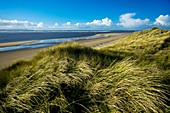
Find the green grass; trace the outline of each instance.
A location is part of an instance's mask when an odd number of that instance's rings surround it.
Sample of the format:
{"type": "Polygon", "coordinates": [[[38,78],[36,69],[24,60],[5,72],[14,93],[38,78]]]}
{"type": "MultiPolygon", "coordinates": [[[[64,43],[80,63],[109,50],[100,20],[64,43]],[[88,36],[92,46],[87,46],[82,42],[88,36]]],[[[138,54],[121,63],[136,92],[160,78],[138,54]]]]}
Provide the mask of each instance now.
{"type": "Polygon", "coordinates": [[[63,113],[71,112],[75,113],[94,112],[102,112],[106,113],[108,112],[119,113],[123,112],[127,113],[131,112],[136,113],[144,112],[148,113],[152,112],[157,113],[170,112],[170,70],[170,31],[157,28],[136,32],[128,36],[122,40],[109,47],[98,50],[81,46],[76,43],[62,43],[57,46],[49,48],[40,52],[30,61],[20,61],[7,68],[0,70],[0,112],[39,112],[44,113],[49,112],[54,113],[58,112],[63,113]]]}

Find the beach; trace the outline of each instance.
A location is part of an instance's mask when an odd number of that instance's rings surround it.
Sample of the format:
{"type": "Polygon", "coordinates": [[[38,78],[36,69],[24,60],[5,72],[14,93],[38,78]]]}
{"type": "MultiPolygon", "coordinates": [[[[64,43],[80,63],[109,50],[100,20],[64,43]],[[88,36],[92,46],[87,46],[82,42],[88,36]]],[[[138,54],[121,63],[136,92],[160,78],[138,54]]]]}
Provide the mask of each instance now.
{"type": "MultiPolygon", "coordinates": [[[[30,49],[25,49],[9,51],[0,52],[0,69],[4,68],[11,65],[16,62],[20,60],[29,60],[39,52],[42,50],[48,48],[46,47],[42,48],[30,49]]],[[[74,41],[84,46],[91,47],[95,49],[99,49],[111,45],[116,42],[127,36],[130,33],[107,33],[103,34],[97,34],[97,36],[101,36],[104,38],[99,38],[88,40],[82,40],[74,41]]],[[[5,43],[1,44],[1,47],[6,46],[11,46],[16,45],[23,44],[31,42],[32,41],[20,41],[22,42],[17,42],[5,43]]]]}

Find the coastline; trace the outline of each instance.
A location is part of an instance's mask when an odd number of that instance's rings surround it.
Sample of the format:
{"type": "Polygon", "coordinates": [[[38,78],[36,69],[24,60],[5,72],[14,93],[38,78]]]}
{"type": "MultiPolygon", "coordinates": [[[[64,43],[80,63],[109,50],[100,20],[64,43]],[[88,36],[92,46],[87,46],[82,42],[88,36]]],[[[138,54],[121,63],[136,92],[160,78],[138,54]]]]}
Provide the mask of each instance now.
{"type": "Polygon", "coordinates": [[[46,47],[55,46],[57,44],[64,42],[69,42],[81,40],[89,40],[98,38],[102,38],[105,36],[93,35],[91,36],[86,36],[78,37],[62,38],[49,39],[35,40],[24,41],[12,42],[8,42],[0,43],[0,52],[7,51],[19,50],[24,49],[31,49],[42,48],[46,47]]]}
{"type": "Polygon", "coordinates": [[[106,33],[104,34],[97,34],[97,36],[101,36],[104,38],[100,38],[88,40],[79,40],[74,42],[76,42],[84,46],[91,47],[95,49],[98,49],[103,48],[109,46],[125,37],[130,34],[132,33],[106,33]]]}
{"type": "Polygon", "coordinates": [[[29,41],[24,41],[12,42],[0,43],[0,47],[4,47],[13,46],[17,46],[22,44],[26,44],[34,42],[36,42],[36,40],[31,40],[29,41]]]}
{"type": "MultiPolygon", "coordinates": [[[[44,49],[49,47],[44,47],[42,48],[28,49],[24,49],[9,51],[0,52],[0,60],[1,64],[0,65],[0,69],[4,68],[11,65],[16,62],[20,60],[29,60],[39,52],[44,49]]],[[[97,36],[101,36],[104,38],[99,38],[87,40],[81,40],[73,41],[79,43],[81,45],[94,48],[97,49],[98,49],[109,46],[110,45],[111,45],[117,41],[118,41],[125,37],[129,34],[131,33],[107,33],[103,34],[97,34],[97,36]]],[[[11,46],[19,44],[28,43],[30,43],[30,41],[21,41],[23,42],[7,43],[3,45],[6,45],[11,46]]]]}

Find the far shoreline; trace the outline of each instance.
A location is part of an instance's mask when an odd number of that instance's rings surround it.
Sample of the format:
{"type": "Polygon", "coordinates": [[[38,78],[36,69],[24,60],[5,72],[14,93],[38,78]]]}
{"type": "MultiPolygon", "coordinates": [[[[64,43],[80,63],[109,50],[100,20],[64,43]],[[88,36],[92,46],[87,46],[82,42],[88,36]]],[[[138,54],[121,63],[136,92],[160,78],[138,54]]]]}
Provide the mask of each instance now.
{"type": "MultiPolygon", "coordinates": [[[[29,60],[33,58],[36,54],[44,49],[49,48],[47,47],[41,47],[43,48],[27,49],[22,49],[18,50],[6,51],[0,52],[0,60],[1,64],[0,65],[0,69],[7,67],[20,60],[29,60]]],[[[81,45],[94,48],[94,49],[98,49],[109,46],[125,37],[129,34],[132,34],[130,33],[106,33],[104,34],[97,34],[98,36],[102,36],[105,38],[99,38],[87,40],[78,40],[73,42],[75,42],[81,45]]],[[[16,42],[16,44],[19,43],[25,43],[23,42],[16,42]]]]}
{"type": "Polygon", "coordinates": [[[32,42],[36,42],[36,40],[30,40],[28,41],[22,41],[14,42],[10,42],[0,43],[0,47],[4,47],[15,46],[23,44],[27,44],[32,42]]]}

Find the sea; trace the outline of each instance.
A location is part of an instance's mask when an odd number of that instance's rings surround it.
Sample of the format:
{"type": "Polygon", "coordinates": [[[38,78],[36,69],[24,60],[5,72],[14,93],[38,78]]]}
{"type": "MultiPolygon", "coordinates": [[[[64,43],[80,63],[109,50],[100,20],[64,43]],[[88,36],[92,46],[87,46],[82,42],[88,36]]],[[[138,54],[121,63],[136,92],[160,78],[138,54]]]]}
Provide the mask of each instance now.
{"type": "Polygon", "coordinates": [[[101,36],[97,36],[96,34],[109,33],[126,33],[133,32],[135,31],[118,30],[114,31],[92,30],[0,30],[0,44],[10,42],[26,41],[30,41],[34,40],[35,41],[24,44],[13,46],[8,46],[2,47],[0,46],[0,52],[16,50],[23,49],[30,49],[46,47],[55,45],[62,42],[66,42],[80,40],[88,40],[98,38],[105,38],[101,36]]]}

